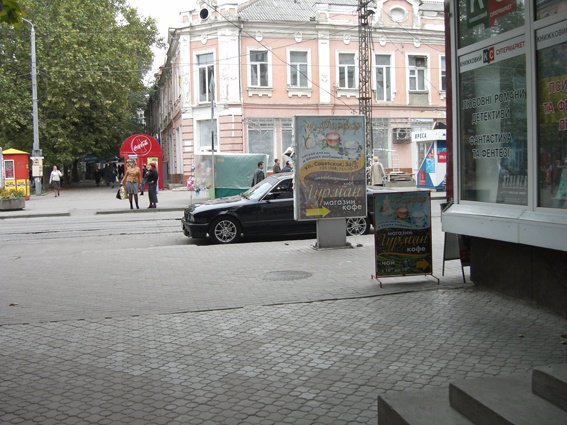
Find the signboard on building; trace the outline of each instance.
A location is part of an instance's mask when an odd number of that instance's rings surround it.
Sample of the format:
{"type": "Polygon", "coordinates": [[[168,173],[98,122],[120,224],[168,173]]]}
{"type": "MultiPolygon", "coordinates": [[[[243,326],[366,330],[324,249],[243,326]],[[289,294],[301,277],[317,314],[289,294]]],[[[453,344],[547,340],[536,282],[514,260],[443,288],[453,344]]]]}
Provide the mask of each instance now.
{"type": "Polygon", "coordinates": [[[295,168],[294,215],[296,220],[309,220],[367,216],[366,189],[364,116],[295,116],[295,168]]]}
{"type": "Polygon", "coordinates": [[[412,192],[399,192],[379,193],[375,194],[375,254],[376,278],[385,277],[432,274],[433,269],[432,262],[431,215],[430,191],[414,191],[412,192]]]}

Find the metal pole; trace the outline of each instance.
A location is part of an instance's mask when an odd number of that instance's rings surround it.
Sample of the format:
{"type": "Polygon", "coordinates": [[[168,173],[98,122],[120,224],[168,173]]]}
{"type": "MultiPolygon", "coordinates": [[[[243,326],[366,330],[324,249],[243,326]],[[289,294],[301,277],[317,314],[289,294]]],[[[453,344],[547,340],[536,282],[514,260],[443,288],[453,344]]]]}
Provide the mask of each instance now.
{"type": "Polygon", "coordinates": [[[216,198],[215,177],[215,159],[214,154],[215,150],[214,143],[214,110],[215,90],[215,86],[214,73],[212,73],[211,80],[209,84],[211,99],[211,152],[212,158],[211,156],[212,162],[212,198],[214,199],[216,198]]]}
{"type": "MultiPolygon", "coordinates": [[[[32,158],[42,158],[42,152],[39,146],[38,114],[37,99],[36,65],[35,33],[35,29],[32,22],[22,17],[22,21],[30,24],[31,28],[30,38],[31,44],[31,69],[32,91],[32,110],[33,132],[33,139],[32,158]]],[[[42,173],[40,169],[39,175],[34,175],[36,195],[41,195],[42,186],[42,173]]],[[[42,164],[41,159],[39,164],[42,164]]]]}

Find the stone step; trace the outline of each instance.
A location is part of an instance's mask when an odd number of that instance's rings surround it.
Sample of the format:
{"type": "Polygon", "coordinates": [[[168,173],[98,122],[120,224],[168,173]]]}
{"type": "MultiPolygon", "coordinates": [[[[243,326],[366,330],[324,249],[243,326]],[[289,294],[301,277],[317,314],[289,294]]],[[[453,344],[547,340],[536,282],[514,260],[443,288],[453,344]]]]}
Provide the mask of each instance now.
{"type": "Polygon", "coordinates": [[[540,397],[552,403],[563,410],[567,412],[567,364],[557,364],[541,367],[536,367],[532,373],[532,391],[540,397]]]}
{"type": "Polygon", "coordinates": [[[567,412],[557,407],[551,403],[533,394],[531,382],[531,374],[524,375],[459,381],[449,385],[449,397],[451,406],[476,425],[567,425],[567,412]]]}
{"type": "Polygon", "coordinates": [[[472,425],[472,423],[455,410],[451,408],[448,402],[448,389],[446,387],[427,390],[417,391],[408,391],[384,394],[378,397],[378,425],[472,425]]]}

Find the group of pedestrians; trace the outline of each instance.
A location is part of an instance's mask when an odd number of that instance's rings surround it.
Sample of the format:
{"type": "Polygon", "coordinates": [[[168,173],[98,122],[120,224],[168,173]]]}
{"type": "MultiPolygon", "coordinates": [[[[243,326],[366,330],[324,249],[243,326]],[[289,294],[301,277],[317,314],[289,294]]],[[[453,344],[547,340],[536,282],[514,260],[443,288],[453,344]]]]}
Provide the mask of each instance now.
{"type": "MultiPolygon", "coordinates": [[[[264,162],[260,161],[257,165],[257,169],[254,174],[252,181],[252,186],[256,185],[256,184],[265,179],[264,166],[264,162]]],[[[290,161],[286,161],[284,168],[281,168],[280,161],[277,157],[274,161],[273,170],[273,175],[282,172],[291,172],[292,170],[290,161]]]]}
{"type": "Polygon", "coordinates": [[[143,172],[136,164],[136,160],[128,160],[122,183],[128,196],[130,207],[132,209],[135,202],[136,209],[139,209],[139,203],[138,194],[144,195],[144,187],[146,183],[148,186],[148,192],[149,204],[148,208],[156,208],[158,203],[157,194],[157,187],[159,175],[156,163],[152,162],[144,166],[143,172]]]}

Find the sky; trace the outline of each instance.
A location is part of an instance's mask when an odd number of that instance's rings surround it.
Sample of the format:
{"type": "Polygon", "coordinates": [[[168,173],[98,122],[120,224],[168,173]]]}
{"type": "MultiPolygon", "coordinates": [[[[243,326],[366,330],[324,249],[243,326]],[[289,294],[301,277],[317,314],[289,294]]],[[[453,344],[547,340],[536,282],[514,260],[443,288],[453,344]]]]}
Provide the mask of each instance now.
{"type": "MultiPolygon", "coordinates": [[[[167,44],[168,29],[179,25],[179,13],[188,10],[194,2],[190,0],[128,0],[128,3],[139,11],[139,14],[145,17],[152,17],[156,20],[159,32],[165,43],[167,44]]],[[[154,61],[151,73],[146,76],[146,81],[152,81],[154,73],[158,71],[160,66],[165,62],[165,58],[167,51],[167,46],[163,49],[154,48],[154,61]]]]}

